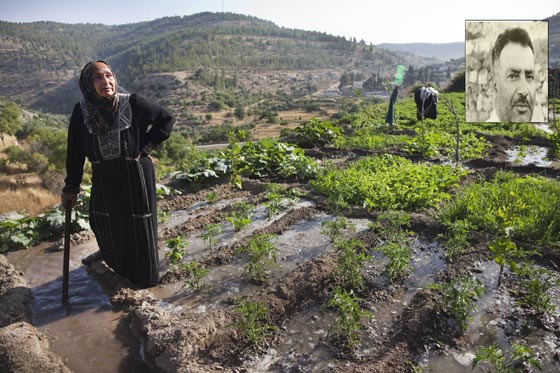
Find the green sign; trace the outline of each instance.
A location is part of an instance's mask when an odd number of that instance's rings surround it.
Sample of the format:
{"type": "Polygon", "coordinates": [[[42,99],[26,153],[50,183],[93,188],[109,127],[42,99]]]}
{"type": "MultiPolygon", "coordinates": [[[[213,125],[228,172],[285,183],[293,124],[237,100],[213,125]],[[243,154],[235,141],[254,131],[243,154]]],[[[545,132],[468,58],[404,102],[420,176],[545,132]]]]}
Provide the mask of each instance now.
{"type": "Polygon", "coordinates": [[[404,65],[399,65],[398,64],[397,69],[395,76],[395,84],[397,85],[401,85],[403,80],[403,76],[405,68],[404,65]]]}

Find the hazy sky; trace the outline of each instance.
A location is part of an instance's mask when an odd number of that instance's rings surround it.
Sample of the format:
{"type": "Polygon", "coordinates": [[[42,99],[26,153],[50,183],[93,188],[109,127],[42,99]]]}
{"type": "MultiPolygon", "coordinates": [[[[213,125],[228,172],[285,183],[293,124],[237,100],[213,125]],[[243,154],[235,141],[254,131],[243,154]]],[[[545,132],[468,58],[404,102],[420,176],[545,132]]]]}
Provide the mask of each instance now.
{"type": "Polygon", "coordinates": [[[375,44],[386,42],[430,42],[434,43],[464,41],[464,19],[507,19],[540,20],[560,12],[560,3],[556,0],[464,0],[460,1],[446,0],[295,0],[92,0],[0,0],[0,20],[15,22],[52,21],[67,23],[99,23],[112,25],[147,21],[167,16],[188,15],[206,11],[215,12],[230,12],[249,15],[271,21],[279,26],[314,31],[320,31],[339,36],[351,37],[375,44]]]}

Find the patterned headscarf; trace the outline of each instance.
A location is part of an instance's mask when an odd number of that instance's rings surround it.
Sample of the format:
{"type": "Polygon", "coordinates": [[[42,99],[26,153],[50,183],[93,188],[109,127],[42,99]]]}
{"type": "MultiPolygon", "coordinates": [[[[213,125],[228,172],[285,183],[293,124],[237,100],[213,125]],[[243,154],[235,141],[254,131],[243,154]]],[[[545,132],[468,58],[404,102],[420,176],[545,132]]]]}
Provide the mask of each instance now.
{"type": "Polygon", "coordinates": [[[104,118],[114,118],[118,110],[117,79],[112,69],[108,63],[102,60],[90,61],[83,67],[80,75],[79,84],[80,89],[84,97],[89,117],[96,133],[102,134],[107,132],[110,124],[104,118]],[[93,82],[93,75],[96,70],[95,64],[99,62],[104,64],[110,69],[113,74],[115,82],[115,94],[112,96],[107,98],[99,96],[95,90],[93,82]]]}

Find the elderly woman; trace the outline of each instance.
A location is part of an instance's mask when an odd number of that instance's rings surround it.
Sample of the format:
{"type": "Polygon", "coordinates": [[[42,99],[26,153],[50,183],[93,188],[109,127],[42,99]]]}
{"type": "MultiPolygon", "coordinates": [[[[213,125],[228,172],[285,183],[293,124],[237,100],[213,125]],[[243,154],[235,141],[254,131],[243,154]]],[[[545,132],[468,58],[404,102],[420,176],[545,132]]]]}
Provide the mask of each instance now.
{"type": "Polygon", "coordinates": [[[66,169],[67,175],[61,196],[62,205],[75,204],[82,179],[85,156],[92,163],[92,186],[89,210],[91,227],[101,250],[87,261],[102,259],[118,274],[129,279],[139,287],[148,287],[156,285],[159,279],[157,237],[157,222],[154,165],[149,155],[151,149],[169,137],[174,121],[172,115],[164,108],[137,95],[117,93],[117,80],[109,64],[103,61],[92,61],[85,65],[81,72],[79,84],[84,99],[75,105],[71,118],[68,133],[66,169]]]}

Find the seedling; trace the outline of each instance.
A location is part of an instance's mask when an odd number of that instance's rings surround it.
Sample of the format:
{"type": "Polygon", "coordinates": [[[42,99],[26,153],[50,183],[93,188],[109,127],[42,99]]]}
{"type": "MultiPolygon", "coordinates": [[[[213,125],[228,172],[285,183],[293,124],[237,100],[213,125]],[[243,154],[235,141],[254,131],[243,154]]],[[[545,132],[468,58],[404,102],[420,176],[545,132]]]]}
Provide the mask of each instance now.
{"type": "Polygon", "coordinates": [[[500,267],[497,288],[501,287],[505,264],[507,263],[514,272],[517,266],[516,259],[523,259],[532,254],[539,254],[535,251],[524,251],[523,249],[519,249],[515,243],[513,242],[511,237],[513,229],[514,220],[511,216],[510,207],[500,207],[498,209],[496,218],[500,231],[501,235],[489,243],[489,249],[492,254],[494,260],[500,267]]]}
{"type": "Polygon", "coordinates": [[[157,211],[158,223],[164,223],[171,215],[170,213],[159,210],[157,211]]]}
{"type": "Polygon", "coordinates": [[[199,291],[202,287],[200,283],[201,279],[207,275],[209,271],[208,269],[202,267],[202,265],[198,262],[192,262],[186,263],[181,264],[181,269],[188,273],[188,278],[185,280],[184,285],[189,287],[195,291],[199,291]]]}
{"type": "Polygon", "coordinates": [[[434,284],[429,285],[429,288],[439,290],[442,294],[442,306],[454,319],[462,330],[462,331],[466,331],[468,316],[476,307],[475,302],[480,298],[485,291],[483,284],[477,278],[466,276],[461,278],[454,283],[450,282],[434,284]]]}
{"type": "Polygon", "coordinates": [[[185,250],[187,243],[182,235],[165,241],[165,245],[171,250],[165,254],[165,258],[166,258],[169,266],[174,267],[178,265],[182,260],[185,254],[185,250]]]}
{"type": "Polygon", "coordinates": [[[223,228],[222,228],[221,224],[217,223],[213,224],[210,224],[206,226],[206,232],[198,236],[198,237],[203,239],[204,240],[209,244],[210,248],[210,250],[214,249],[215,245],[218,243],[217,236],[223,232],[223,228]]]}
{"type": "Polygon", "coordinates": [[[363,286],[363,278],[361,272],[362,264],[368,259],[362,242],[355,239],[349,239],[347,240],[338,240],[336,244],[339,253],[338,260],[338,267],[336,271],[336,274],[341,285],[344,289],[357,290],[361,290],[363,286]]]}
{"type": "Polygon", "coordinates": [[[375,229],[380,237],[384,240],[380,246],[376,250],[380,251],[388,258],[388,262],[386,263],[384,273],[392,284],[399,278],[404,276],[410,267],[411,252],[409,246],[409,233],[406,229],[410,224],[410,215],[404,211],[389,210],[378,215],[377,221],[370,226],[375,229]]]}
{"type": "Polygon", "coordinates": [[[226,220],[230,222],[237,233],[239,231],[248,225],[251,221],[250,215],[254,211],[254,207],[245,202],[240,202],[233,205],[233,208],[230,216],[226,217],[226,220]]]}
{"type": "Polygon", "coordinates": [[[252,345],[256,345],[265,338],[271,335],[276,330],[275,326],[271,325],[266,322],[269,310],[264,302],[254,301],[253,302],[244,300],[240,302],[236,305],[235,309],[240,315],[240,317],[236,318],[235,325],[241,332],[244,335],[248,338],[252,345]]]}
{"type": "Polygon", "coordinates": [[[355,230],[355,226],[347,221],[344,217],[339,217],[333,220],[323,221],[322,224],[323,229],[321,231],[322,234],[327,235],[332,243],[335,244],[345,236],[343,234],[345,230],[349,228],[353,231],[355,230]]]}
{"type": "Polygon", "coordinates": [[[393,242],[389,242],[379,248],[379,249],[389,260],[385,266],[384,273],[392,284],[396,279],[403,277],[410,267],[411,252],[408,246],[393,242]]]}
{"type": "Polygon", "coordinates": [[[519,286],[521,291],[520,297],[518,304],[525,308],[533,310],[537,315],[541,316],[553,312],[556,308],[548,291],[554,287],[560,285],[560,280],[553,275],[553,272],[546,268],[537,266],[530,263],[524,263],[517,268],[515,273],[521,277],[519,286]]]}
{"type": "Polygon", "coordinates": [[[525,345],[515,343],[511,343],[511,350],[508,355],[501,346],[494,344],[488,347],[483,347],[479,349],[472,363],[472,368],[482,365],[490,366],[488,372],[513,373],[532,367],[542,370],[540,362],[534,351],[529,347],[525,345]]]}
{"type": "Polygon", "coordinates": [[[240,248],[236,253],[246,253],[248,258],[248,262],[245,266],[243,276],[248,279],[258,282],[266,282],[270,268],[276,263],[276,255],[278,250],[271,241],[277,237],[271,234],[262,234],[256,236],[251,239],[248,245],[240,248]]]}
{"type": "Polygon", "coordinates": [[[281,204],[283,197],[282,195],[277,193],[272,192],[267,194],[266,198],[267,198],[268,202],[264,204],[267,210],[267,218],[271,218],[274,216],[279,214],[282,208],[281,204]]]}
{"type": "Polygon", "coordinates": [[[217,200],[217,193],[214,191],[210,192],[205,195],[206,200],[211,204],[215,204],[217,200]]]}
{"type": "Polygon", "coordinates": [[[337,287],[332,296],[326,304],[326,306],[334,308],[338,311],[338,315],[336,323],[331,329],[335,333],[344,339],[348,348],[353,348],[359,343],[358,332],[362,318],[367,317],[371,317],[371,313],[369,311],[361,309],[359,302],[360,299],[356,296],[352,290],[346,291],[339,287],[337,287]]]}

